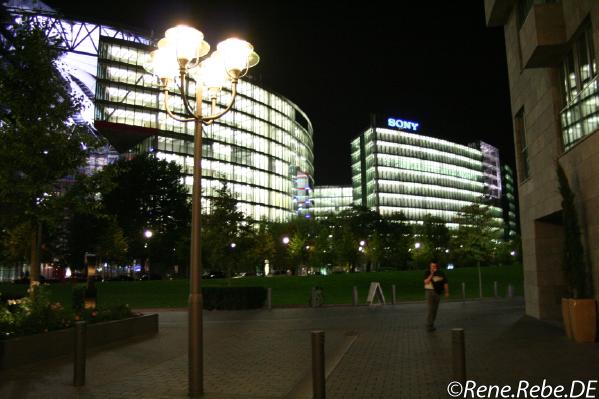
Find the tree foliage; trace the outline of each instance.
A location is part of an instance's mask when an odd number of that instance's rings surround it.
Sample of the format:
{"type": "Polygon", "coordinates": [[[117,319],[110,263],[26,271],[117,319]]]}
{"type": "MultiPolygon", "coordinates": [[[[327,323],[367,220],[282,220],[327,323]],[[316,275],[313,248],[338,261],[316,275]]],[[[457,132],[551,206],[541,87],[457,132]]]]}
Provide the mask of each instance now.
{"type": "Polygon", "coordinates": [[[251,222],[237,207],[237,201],[225,183],[223,186],[216,190],[217,196],[212,201],[209,215],[203,215],[202,251],[205,269],[213,271],[219,270],[225,272],[230,278],[234,271],[240,270],[243,262],[240,253],[248,250],[251,233],[251,222]]]}
{"type": "Polygon", "coordinates": [[[35,255],[41,245],[40,226],[50,228],[61,222],[60,211],[65,205],[60,196],[69,188],[64,178],[75,173],[86,161],[85,149],[97,144],[96,138],[88,132],[87,128],[73,123],[73,116],[81,109],[81,100],[72,95],[69,84],[61,75],[56,65],[60,53],[58,49],[59,39],[48,35],[49,28],[25,17],[21,23],[3,26],[0,33],[0,165],[0,227],[5,231],[14,231],[8,236],[14,238],[18,234],[31,242],[32,280],[39,274],[39,260],[35,255]],[[30,234],[20,234],[28,230],[30,234]]]}
{"type": "Polygon", "coordinates": [[[496,221],[489,206],[481,204],[474,204],[465,207],[460,211],[455,221],[460,226],[455,233],[452,245],[452,255],[454,259],[459,259],[462,266],[473,266],[480,262],[484,264],[491,262],[494,257],[496,248],[501,239],[501,223],[496,221]]]}

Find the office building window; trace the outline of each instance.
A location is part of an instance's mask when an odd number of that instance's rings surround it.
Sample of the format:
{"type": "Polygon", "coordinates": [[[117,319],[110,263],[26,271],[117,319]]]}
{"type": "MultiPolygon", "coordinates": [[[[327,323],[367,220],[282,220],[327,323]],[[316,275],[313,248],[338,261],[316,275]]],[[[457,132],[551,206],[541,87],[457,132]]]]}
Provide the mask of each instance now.
{"type": "Polygon", "coordinates": [[[562,137],[565,151],[569,149],[577,142],[599,128],[599,91],[597,81],[597,65],[594,44],[592,38],[592,31],[590,23],[587,23],[575,37],[571,48],[562,63],[561,76],[564,107],[560,113],[562,132],[562,137]]]}
{"type": "Polygon", "coordinates": [[[515,115],[515,122],[516,142],[518,157],[518,166],[519,177],[521,182],[526,180],[529,176],[529,163],[527,143],[526,136],[524,114],[524,110],[523,108],[515,115]]]}

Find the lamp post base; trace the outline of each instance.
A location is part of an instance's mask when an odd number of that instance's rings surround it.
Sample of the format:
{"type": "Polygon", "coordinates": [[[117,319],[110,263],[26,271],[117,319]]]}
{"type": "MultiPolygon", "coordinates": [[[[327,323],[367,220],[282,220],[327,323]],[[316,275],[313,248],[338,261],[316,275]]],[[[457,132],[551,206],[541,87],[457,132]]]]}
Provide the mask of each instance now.
{"type": "Polygon", "coordinates": [[[190,397],[201,397],[203,394],[203,332],[202,328],[203,324],[202,315],[203,299],[201,293],[192,293],[189,297],[189,312],[188,316],[189,324],[189,381],[188,393],[190,397]]]}

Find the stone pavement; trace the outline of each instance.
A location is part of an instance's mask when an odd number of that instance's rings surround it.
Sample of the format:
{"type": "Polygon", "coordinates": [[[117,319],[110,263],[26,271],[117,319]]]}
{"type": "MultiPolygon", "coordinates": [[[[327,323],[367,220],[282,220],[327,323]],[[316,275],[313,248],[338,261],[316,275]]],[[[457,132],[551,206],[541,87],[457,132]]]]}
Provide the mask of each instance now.
{"type": "MultiPolygon", "coordinates": [[[[446,387],[451,380],[451,328],[462,327],[466,332],[467,377],[480,383],[516,385],[518,380],[526,379],[534,383],[546,378],[551,384],[565,384],[573,380],[598,379],[599,346],[595,344],[575,344],[567,340],[559,328],[524,316],[522,299],[441,303],[436,332],[428,333],[423,329],[425,304],[416,303],[379,307],[335,307],[315,309],[304,308],[230,312],[205,312],[205,398],[249,398],[310,397],[310,330],[322,329],[326,332],[327,380],[327,398],[447,398],[446,387]]],[[[86,387],[72,388],[72,365],[70,357],[59,358],[0,372],[0,398],[12,399],[31,398],[186,398],[187,372],[187,336],[186,313],[179,311],[160,311],[160,333],[152,338],[110,345],[88,352],[86,387]]]]}

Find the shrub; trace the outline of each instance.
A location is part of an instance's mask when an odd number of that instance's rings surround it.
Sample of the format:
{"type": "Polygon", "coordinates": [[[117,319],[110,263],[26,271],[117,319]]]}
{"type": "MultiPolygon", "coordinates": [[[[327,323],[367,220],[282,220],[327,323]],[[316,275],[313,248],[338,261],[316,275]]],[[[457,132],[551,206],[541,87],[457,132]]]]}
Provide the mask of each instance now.
{"type": "Polygon", "coordinates": [[[204,309],[213,310],[233,310],[254,309],[263,307],[266,298],[267,292],[266,288],[262,287],[204,287],[202,290],[204,303],[203,305],[204,309]]]}
{"type": "Polygon", "coordinates": [[[83,320],[92,323],[121,319],[134,316],[128,305],[119,305],[108,308],[90,309],[84,309],[85,286],[76,287],[73,291],[73,303],[78,312],[65,308],[59,303],[51,303],[46,286],[34,286],[29,291],[30,295],[18,300],[10,300],[0,303],[0,340],[18,336],[40,333],[71,327],[76,320],[83,320]]]}

